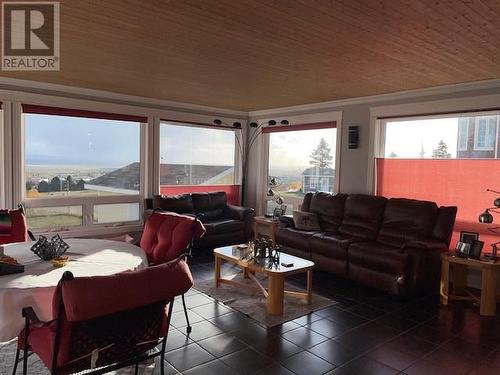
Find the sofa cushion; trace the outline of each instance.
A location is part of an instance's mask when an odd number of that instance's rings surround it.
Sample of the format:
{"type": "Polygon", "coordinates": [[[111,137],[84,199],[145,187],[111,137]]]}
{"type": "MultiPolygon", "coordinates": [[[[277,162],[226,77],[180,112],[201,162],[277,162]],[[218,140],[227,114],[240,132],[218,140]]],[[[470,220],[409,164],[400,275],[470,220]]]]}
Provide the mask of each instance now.
{"type": "Polygon", "coordinates": [[[225,208],[227,205],[227,196],[225,192],[211,192],[207,193],[192,193],[191,195],[194,207],[195,212],[204,214],[200,221],[205,222],[220,218],[223,216],[225,208]]]}
{"type": "Polygon", "coordinates": [[[225,219],[218,220],[214,220],[203,223],[208,235],[216,234],[220,234],[241,231],[245,231],[245,223],[239,220],[225,219]]]}
{"type": "Polygon", "coordinates": [[[359,237],[368,240],[375,240],[381,225],[387,199],[383,197],[366,195],[349,195],[346,200],[344,208],[344,213],[342,223],[339,228],[339,232],[347,235],[359,237]]]}
{"type": "Polygon", "coordinates": [[[291,228],[277,228],[276,233],[276,238],[277,242],[281,245],[306,251],[310,251],[309,244],[312,237],[316,232],[303,231],[291,228]]]}
{"type": "Polygon", "coordinates": [[[433,202],[396,198],[388,199],[385,210],[381,229],[376,241],[386,245],[396,246],[400,246],[409,241],[417,241],[432,238],[432,231],[436,222],[438,214],[438,206],[433,202]]]}
{"type": "Polygon", "coordinates": [[[322,192],[316,192],[311,198],[310,207],[309,211],[318,215],[319,222],[322,232],[336,233],[342,221],[345,201],[347,196],[346,194],[338,194],[334,195],[322,192]]]}
{"type": "Polygon", "coordinates": [[[339,259],[347,259],[347,249],[351,243],[356,242],[363,241],[363,239],[358,238],[342,234],[322,233],[318,233],[313,236],[310,242],[310,246],[312,254],[320,254],[329,257],[339,259]]]}
{"type": "Polygon", "coordinates": [[[158,195],[154,196],[153,203],[153,208],[162,210],[169,211],[181,214],[194,214],[194,209],[192,200],[190,194],[182,194],[180,195],[170,196],[158,195]]]}
{"type": "Polygon", "coordinates": [[[353,264],[378,271],[403,276],[407,274],[408,270],[408,254],[401,252],[399,248],[385,245],[375,242],[358,242],[350,245],[348,251],[348,256],[349,264],[353,264]]]}

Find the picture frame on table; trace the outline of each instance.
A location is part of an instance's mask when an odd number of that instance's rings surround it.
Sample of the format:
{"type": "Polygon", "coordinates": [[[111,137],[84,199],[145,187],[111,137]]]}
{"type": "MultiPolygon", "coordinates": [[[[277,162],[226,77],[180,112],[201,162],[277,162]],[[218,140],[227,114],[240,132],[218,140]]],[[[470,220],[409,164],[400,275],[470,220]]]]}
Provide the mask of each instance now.
{"type": "Polygon", "coordinates": [[[277,219],[282,216],[286,213],[287,206],[286,205],[282,205],[282,206],[275,207],[274,211],[273,212],[273,218],[276,219],[277,219]]]}
{"type": "Polygon", "coordinates": [[[462,257],[465,258],[469,257],[470,252],[472,244],[468,242],[466,242],[458,241],[456,247],[455,252],[456,256],[462,257]]]}
{"type": "Polygon", "coordinates": [[[482,250],[484,245],[484,242],[482,241],[476,240],[472,242],[469,252],[469,258],[473,259],[478,260],[480,259],[482,250]]]}
{"type": "Polygon", "coordinates": [[[460,233],[460,242],[471,243],[471,245],[473,241],[478,241],[479,239],[479,233],[476,232],[462,231],[460,233]]]}

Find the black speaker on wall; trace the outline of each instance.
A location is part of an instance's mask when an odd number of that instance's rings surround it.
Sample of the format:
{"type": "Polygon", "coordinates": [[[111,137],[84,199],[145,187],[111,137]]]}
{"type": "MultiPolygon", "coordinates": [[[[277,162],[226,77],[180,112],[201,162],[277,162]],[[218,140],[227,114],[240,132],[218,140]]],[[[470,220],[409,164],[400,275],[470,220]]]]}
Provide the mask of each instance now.
{"type": "Polygon", "coordinates": [[[356,149],[358,148],[359,138],[359,127],[357,126],[349,126],[348,129],[348,148],[351,149],[356,149]]]}

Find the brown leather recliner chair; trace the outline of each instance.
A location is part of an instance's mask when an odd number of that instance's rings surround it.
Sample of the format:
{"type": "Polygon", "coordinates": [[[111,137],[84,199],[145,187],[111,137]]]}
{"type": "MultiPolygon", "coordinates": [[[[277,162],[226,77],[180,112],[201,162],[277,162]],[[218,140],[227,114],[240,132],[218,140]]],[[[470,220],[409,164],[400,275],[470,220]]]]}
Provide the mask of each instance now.
{"type": "Polygon", "coordinates": [[[216,247],[238,244],[247,242],[250,238],[252,229],[253,218],[255,214],[254,209],[245,207],[231,205],[227,203],[227,196],[225,192],[209,192],[207,193],[191,193],[173,196],[168,196],[158,195],[153,198],[152,203],[152,208],[187,215],[198,216],[206,229],[205,235],[194,240],[194,250],[212,249],[216,247]]]}
{"type": "Polygon", "coordinates": [[[318,268],[353,280],[359,283],[384,290],[391,293],[403,295],[437,290],[439,282],[440,268],[440,253],[448,250],[456,214],[457,207],[439,207],[433,202],[404,199],[389,199],[377,196],[316,193],[308,193],[304,198],[302,211],[315,213],[319,219],[320,231],[303,231],[295,229],[292,217],[282,217],[276,233],[276,238],[283,251],[294,255],[313,260],[318,268]]]}

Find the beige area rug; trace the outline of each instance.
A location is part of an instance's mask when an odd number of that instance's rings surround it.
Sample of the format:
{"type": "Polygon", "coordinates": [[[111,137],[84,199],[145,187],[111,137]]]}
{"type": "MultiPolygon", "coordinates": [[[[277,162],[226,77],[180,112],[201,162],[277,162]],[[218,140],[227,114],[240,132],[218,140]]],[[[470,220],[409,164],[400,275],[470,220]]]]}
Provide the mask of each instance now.
{"type": "MultiPolygon", "coordinates": [[[[17,338],[9,342],[4,342],[0,343],[0,375],[8,375],[12,374],[14,363],[16,347],[17,347],[17,338]]],[[[36,354],[33,354],[28,357],[28,374],[33,375],[50,375],[50,371],[46,368],[40,359],[36,354]]],[[[139,375],[152,375],[155,370],[155,363],[159,364],[160,358],[156,357],[140,364],[139,369],[139,375]]],[[[132,366],[106,373],[110,375],[130,375],[135,373],[135,366],[132,366]]],[[[18,363],[17,374],[22,374],[22,363],[18,363]]]]}
{"type": "MultiPolygon", "coordinates": [[[[217,289],[213,280],[203,281],[195,282],[194,289],[204,293],[233,309],[238,311],[251,318],[269,327],[272,327],[308,314],[320,309],[337,304],[335,301],[318,295],[313,293],[312,304],[309,304],[303,299],[285,295],[284,308],[284,314],[279,316],[267,314],[267,303],[266,299],[260,290],[240,287],[226,284],[221,284],[217,289]]],[[[244,279],[241,273],[232,277],[236,281],[252,286],[256,284],[250,279],[244,279]]],[[[294,291],[304,291],[295,287],[285,280],[285,290],[294,291]]],[[[266,280],[262,277],[257,277],[262,285],[266,286],[266,280]]]]}

